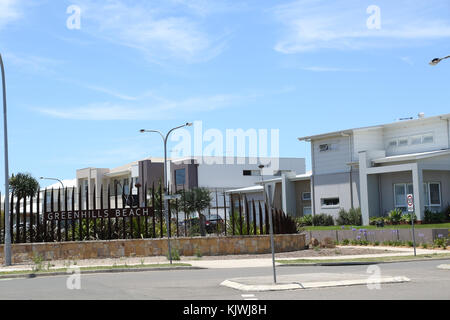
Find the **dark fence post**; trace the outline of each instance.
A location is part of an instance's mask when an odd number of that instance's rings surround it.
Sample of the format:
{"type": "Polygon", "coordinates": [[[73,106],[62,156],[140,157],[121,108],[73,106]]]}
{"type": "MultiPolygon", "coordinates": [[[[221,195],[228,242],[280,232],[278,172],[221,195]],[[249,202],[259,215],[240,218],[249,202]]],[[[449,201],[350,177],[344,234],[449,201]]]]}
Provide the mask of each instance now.
{"type": "MultiPolygon", "coordinates": [[[[53,219],[50,224],[51,234],[51,241],[54,242],[55,240],[55,220],[53,219]]],[[[54,188],[52,188],[51,193],[51,197],[50,212],[54,212],[55,207],[54,204],[55,200],[54,195],[54,188]]]]}
{"type": "Polygon", "coordinates": [[[243,235],[243,224],[242,209],[241,200],[241,196],[239,193],[239,225],[240,223],[239,227],[240,235],[243,235]]]}
{"type": "MultiPolygon", "coordinates": [[[[114,239],[116,236],[118,240],[119,238],[119,218],[115,217],[114,220],[114,226],[115,234],[114,239]]],[[[114,201],[115,209],[119,208],[118,207],[118,194],[117,183],[114,183],[114,201]]]]}
{"type": "Polygon", "coordinates": [[[256,218],[256,211],[255,202],[253,198],[252,201],[252,210],[253,216],[252,214],[253,218],[253,231],[254,235],[257,235],[257,231],[256,218]]]}
{"type": "MultiPolygon", "coordinates": [[[[146,181],[144,188],[143,197],[144,201],[142,202],[144,203],[144,207],[148,207],[147,199],[148,191],[148,186],[146,181]]],[[[145,238],[149,238],[148,227],[148,216],[146,216],[145,219],[145,238]]]]}
{"type": "MultiPolygon", "coordinates": [[[[167,202],[167,206],[169,206],[165,209],[167,209],[167,219],[166,226],[168,237],[171,237],[171,202],[169,199],[167,202]]],[[[168,190],[167,194],[170,194],[168,190]]]]}
{"type": "MultiPolygon", "coordinates": [[[[71,229],[72,233],[72,241],[75,241],[75,238],[76,222],[74,218],[74,215],[72,215],[72,220],[71,218],[72,225],[71,229]]],[[[72,190],[72,194],[71,209],[73,213],[75,210],[75,187],[73,187],[72,190]]]]}
{"type": "MultiPolygon", "coordinates": [[[[94,183],[93,192],[93,201],[92,205],[93,211],[94,213],[96,209],[96,186],[94,183]]],[[[93,218],[93,231],[94,235],[93,235],[96,240],[98,238],[97,229],[97,219],[95,218],[93,218]]],[[[89,211],[89,208],[88,209],[89,211]]]]}
{"type": "Polygon", "coordinates": [[[27,216],[26,203],[26,195],[23,200],[23,243],[26,243],[27,241],[27,221],[26,214],[27,216]]]}
{"type": "MultiPolygon", "coordinates": [[[[137,216],[137,230],[138,238],[141,238],[141,221],[140,216],[137,216]]],[[[136,185],[137,191],[137,207],[139,208],[141,207],[140,198],[140,190],[141,186],[139,184],[137,187],[136,185]]]]}
{"type": "MultiPolygon", "coordinates": [[[[104,209],[104,194],[103,196],[104,191],[103,184],[101,184],[100,189],[100,209],[102,213],[104,209]]],[[[105,239],[105,227],[103,215],[100,221],[100,237],[102,240],[105,239]]]]}
{"type": "MultiPolygon", "coordinates": [[[[110,184],[108,184],[107,195],[107,205],[109,211],[111,208],[111,191],[110,184]]],[[[111,218],[108,214],[108,240],[112,239],[112,235],[111,230],[112,227],[111,222],[111,218]]]]}
{"type": "Polygon", "coordinates": [[[269,214],[272,214],[270,213],[269,212],[269,208],[267,204],[268,203],[264,203],[265,213],[265,223],[266,227],[265,234],[269,234],[270,232],[270,231],[269,214]]]}
{"type": "Polygon", "coordinates": [[[258,201],[259,211],[259,223],[260,235],[263,235],[264,231],[263,233],[263,219],[261,203],[262,202],[258,201]]]}
{"type": "Polygon", "coordinates": [[[247,235],[250,235],[250,221],[249,208],[247,196],[245,194],[244,198],[245,202],[245,211],[246,227],[247,235]]]}
{"type": "MultiPolygon", "coordinates": [[[[126,218],[124,217],[122,217],[122,239],[127,239],[126,230],[126,218]]],[[[122,209],[125,208],[126,202],[125,204],[124,198],[125,192],[124,185],[122,185],[122,209]]]]}
{"type": "MultiPolygon", "coordinates": [[[[64,207],[66,214],[67,215],[68,209],[68,198],[67,196],[68,190],[67,186],[64,190],[64,207]]],[[[64,222],[65,237],[65,241],[69,241],[68,236],[68,221],[67,217],[66,218],[63,222],[64,222]]]]}
{"type": "Polygon", "coordinates": [[[47,207],[47,190],[46,188],[44,192],[43,203],[43,235],[42,242],[47,242],[47,221],[46,217],[47,207]]]}
{"type": "Polygon", "coordinates": [[[87,214],[86,215],[86,239],[89,240],[90,240],[90,220],[88,215],[89,205],[89,188],[90,186],[88,185],[86,190],[85,201],[87,214]]]}
{"type": "Polygon", "coordinates": [[[235,233],[235,221],[234,216],[235,218],[234,211],[234,204],[232,194],[230,194],[230,218],[232,226],[232,234],[234,237],[235,233]]]}
{"type": "Polygon", "coordinates": [[[36,226],[35,241],[38,242],[40,241],[40,191],[38,191],[37,196],[37,207],[36,222],[36,226]]]}
{"type": "Polygon", "coordinates": [[[183,185],[183,202],[184,218],[184,236],[186,237],[188,236],[187,231],[187,213],[186,206],[185,189],[183,185]]]}
{"type": "MultiPolygon", "coordinates": [[[[59,218],[57,221],[57,236],[58,242],[61,242],[61,221],[59,218]]],[[[58,205],[57,203],[58,212],[61,212],[61,189],[59,186],[58,191],[58,199],[57,197],[58,205]]]]}
{"type": "Polygon", "coordinates": [[[152,220],[152,238],[156,238],[156,210],[155,193],[155,186],[153,181],[152,188],[152,205],[154,209],[153,211],[152,220]]]}
{"type": "Polygon", "coordinates": [[[82,195],[81,184],[79,188],[78,203],[78,208],[80,212],[79,217],[79,240],[82,241],[83,239],[83,223],[81,211],[82,209],[82,195]]]}
{"type": "MultiPolygon", "coordinates": [[[[33,195],[31,195],[30,200],[30,243],[34,243],[34,224],[33,207],[33,195]]],[[[1,206],[1,201],[0,203],[0,208],[1,206]]]]}
{"type": "Polygon", "coordinates": [[[217,187],[216,190],[216,198],[215,196],[216,202],[216,213],[217,217],[215,218],[217,218],[216,225],[217,234],[219,237],[220,220],[219,211],[218,196],[217,187]]]}
{"type": "Polygon", "coordinates": [[[162,190],[162,186],[160,182],[159,192],[160,206],[160,237],[163,238],[164,238],[163,227],[163,205],[162,190]]]}
{"type": "Polygon", "coordinates": [[[225,189],[223,194],[224,206],[224,233],[226,237],[227,234],[227,211],[226,202],[226,198],[225,189]]]}
{"type": "Polygon", "coordinates": [[[16,210],[16,243],[20,243],[20,228],[19,230],[20,222],[20,201],[18,197],[17,201],[16,210]]]}
{"type": "Polygon", "coordinates": [[[179,214],[178,199],[175,199],[176,219],[176,232],[178,238],[179,236],[179,214]]]}

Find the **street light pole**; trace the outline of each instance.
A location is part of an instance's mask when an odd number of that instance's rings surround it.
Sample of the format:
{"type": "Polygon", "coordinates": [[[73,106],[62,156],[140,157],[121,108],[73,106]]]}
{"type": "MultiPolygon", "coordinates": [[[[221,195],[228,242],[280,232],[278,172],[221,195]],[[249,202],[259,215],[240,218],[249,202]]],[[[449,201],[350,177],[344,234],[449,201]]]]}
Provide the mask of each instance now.
{"type": "Polygon", "coordinates": [[[62,186],[62,187],[64,191],[64,186],[63,182],[59,179],[55,178],[52,178],[40,177],[41,180],[49,180],[58,181],[62,186]]]}
{"type": "Polygon", "coordinates": [[[163,140],[164,144],[164,207],[166,223],[167,232],[168,240],[168,249],[170,264],[172,264],[171,244],[169,231],[170,229],[170,224],[168,210],[168,191],[169,189],[167,175],[167,144],[168,138],[172,132],[183,127],[192,126],[192,123],[186,123],[186,124],[176,127],[172,129],[164,136],[160,131],[154,130],[147,130],[143,129],[139,131],[144,134],[145,132],[152,133],[158,133],[163,140]]]}
{"type": "Polygon", "coordinates": [[[442,58],[436,58],[432,60],[429,64],[432,66],[435,66],[440,62],[445,59],[446,59],[450,58],[450,55],[442,58]]]}
{"type": "MultiPolygon", "coordinates": [[[[272,213],[271,202],[269,198],[269,204],[265,207],[270,209],[268,214],[269,218],[269,229],[271,245],[272,260],[273,270],[273,277],[275,285],[277,283],[276,276],[275,258],[274,243],[273,226],[272,217],[272,213]]],[[[264,165],[259,165],[259,169],[261,170],[261,177],[262,181],[264,198],[264,202],[267,203],[266,200],[267,194],[266,196],[265,186],[262,169],[264,168],[264,165]]]]}
{"type": "Polygon", "coordinates": [[[1,54],[0,55],[0,66],[2,77],[3,104],[4,126],[4,148],[5,170],[5,231],[4,254],[4,262],[6,266],[10,266],[12,262],[11,259],[11,235],[9,226],[10,224],[9,196],[9,175],[8,152],[8,147],[7,124],[7,114],[6,91],[6,84],[4,66],[1,54]]]}

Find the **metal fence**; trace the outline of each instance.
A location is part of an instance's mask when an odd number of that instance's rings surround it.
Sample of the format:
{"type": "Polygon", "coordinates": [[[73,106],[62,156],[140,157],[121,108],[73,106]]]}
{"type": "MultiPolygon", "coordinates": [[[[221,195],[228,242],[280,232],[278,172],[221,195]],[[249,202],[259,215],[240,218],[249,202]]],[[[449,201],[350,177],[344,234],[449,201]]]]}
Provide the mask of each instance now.
{"type": "MultiPolygon", "coordinates": [[[[136,186],[135,193],[125,194],[125,187],[118,193],[118,185],[113,188],[109,185],[105,188],[100,185],[100,190],[85,188],[64,188],[45,190],[32,197],[19,199],[13,194],[10,198],[10,229],[12,243],[58,242],[70,241],[128,239],[153,238],[195,236],[200,236],[199,219],[187,211],[182,199],[169,200],[168,212],[170,224],[167,226],[163,208],[163,191],[161,186],[136,186]]],[[[269,233],[269,211],[265,202],[252,200],[240,196],[238,201],[230,194],[222,193],[223,205],[219,205],[218,195],[216,190],[215,202],[202,212],[210,226],[206,226],[207,235],[227,236],[242,235],[261,235],[269,233]],[[219,216],[217,220],[211,219],[212,215],[219,216]],[[229,201],[227,206],[227,196],[229,201]]],[[[295,221],[279,210],[271,209],[275,234],[296,233],[295,221]]],[[[1,213],[0,222],[0,243],[4,243],[5,235],[5,202],[0,200],[1,213]]],[[[181,193],[189,191],[183,189],[181,193]]]]}

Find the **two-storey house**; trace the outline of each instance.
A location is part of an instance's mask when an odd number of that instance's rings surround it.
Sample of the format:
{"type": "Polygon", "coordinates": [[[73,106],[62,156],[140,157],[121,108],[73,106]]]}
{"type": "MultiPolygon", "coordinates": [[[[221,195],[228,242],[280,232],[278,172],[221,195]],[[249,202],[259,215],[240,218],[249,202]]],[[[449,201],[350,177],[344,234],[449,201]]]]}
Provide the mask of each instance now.
{"type": "Polygon", "coordinates": [[[311,143],[311,197],[313,214],[325,213],[337,216],[340,209],[361,208],[364,226],[369,224],[369,217],[386,215],[390,210],[397,208],[407,211],[407,194],[413,194],[415,210],[418,220],[423,220],[425,210],[438,211],[450,203],[450,114],[428,117],[421,113],[417,119],[396,122],[382,125],[351,129],[298,138],[311,143]]]}

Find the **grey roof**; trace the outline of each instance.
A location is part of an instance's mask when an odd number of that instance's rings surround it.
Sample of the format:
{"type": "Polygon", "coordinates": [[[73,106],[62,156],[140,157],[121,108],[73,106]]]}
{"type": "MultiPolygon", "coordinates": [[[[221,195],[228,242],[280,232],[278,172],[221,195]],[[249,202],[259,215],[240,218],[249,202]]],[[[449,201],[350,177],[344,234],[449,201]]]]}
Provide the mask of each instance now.
{"type": "Polygon", "coordinates": [[[344,134],[350,134],[355,131],[364,130],[377,129],[381,129],[388,126],[407,125],[416,123],[422,121],[426,121],[438,119],[450,119],[450,113],[444,114],[435,116],[420,118],[398,121],[386,124],[380,125],[371,126],[349,129],[314,135],[297,138],[301,141],[306,141],[314,139],[319,139],[328,137],[337,136],[344,134]]]}

